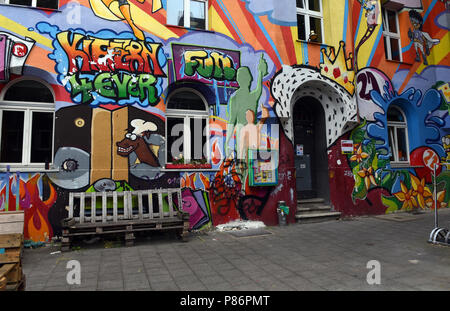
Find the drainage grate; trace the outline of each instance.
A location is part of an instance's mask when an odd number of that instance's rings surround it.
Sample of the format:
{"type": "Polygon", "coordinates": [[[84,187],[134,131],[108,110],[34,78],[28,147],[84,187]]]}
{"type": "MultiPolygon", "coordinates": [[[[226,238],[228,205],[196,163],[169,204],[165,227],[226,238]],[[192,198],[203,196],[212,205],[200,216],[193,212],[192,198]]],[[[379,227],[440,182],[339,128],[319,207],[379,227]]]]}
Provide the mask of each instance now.
{"type": "Polygon", "coordinates": [[[228,233],[234,236],[235,237],[241,238],[242,237],[252,237],[259,236],[268,235],[272,234],[272,232],[262,229],[258,229],[260,228],[256,229],[248,229],[229,231],[228,233]]]}

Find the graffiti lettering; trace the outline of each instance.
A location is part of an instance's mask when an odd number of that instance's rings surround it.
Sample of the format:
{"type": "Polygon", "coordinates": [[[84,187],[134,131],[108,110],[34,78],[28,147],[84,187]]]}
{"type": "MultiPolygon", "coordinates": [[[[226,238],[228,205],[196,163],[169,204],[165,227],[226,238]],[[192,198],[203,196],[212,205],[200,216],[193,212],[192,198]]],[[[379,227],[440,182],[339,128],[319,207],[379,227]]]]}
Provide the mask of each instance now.
{"type": "Polygon", "coordinates": [[[162,91],[158,77],[165,77],[162,67],[164,60],[161,48],[162,44],[123,38],[100,38],[71,31],[63,31],[54,36],[59,53],[67,57],[58,57],[60,78],[74,101],[83,104],[90,104],[95,107],[100,104],[113,103],[124,105],[137,102],[140,106],[156,105],[159,101],[159,97],[162,91]]]}
{"type": "Polygon", "coordinates": [[[93,91],[106,98],[116,99],[119,100],[134,97],[139,98],[141,102],[147,98],[149,103],[153,104],[158,101],[156,85],[157,80],[153,75],[147,74],[140,74],[136,77],[126,73],[120,74],[112,74],[107,72],[99,74],[92,80],[88,78],[80,78],[75,75],[70,77],[69,82],[71,85],[71,96],[75,97],[81,94],[81,103],[91,103],[94,99],[93,91]]]}
{"type": "Polygon", "coordinates": [[[64,31],[56,35],[58,41],[64,50],[68,58],[69,62],[68,73],[72,74],[77,72],[86,73],[90,73],[99,71],[108,72],[122,70],[134,73],[150,73],[156,76],[166,77],[158,62],[158,53],[161,47],[161,43],[152,43],[127,39],[103,39],[72,32],[70,31],[64,31]]]}
{"type": "Polygon", "coordinates": [[[357,80],[357,84],[361,83],[362,85],[359,94],[360,98],[367,100],[371,100],[370,92],[371,90],[375,90],[376,92],[381,93],[376,78],[371,72],[367,71],[358,75],[357,80]]]}
{"type": "Polygon", "coordinates": [[[189,51],[189,50],[184,53],[185,71],[185,75],[192,76],[197,73],[201,76],[208,79],[212,78],[218,80],[235,81],[236,75],[236,70],[232,58],[217,52],[209,52],[202,50],[189,51]]]}

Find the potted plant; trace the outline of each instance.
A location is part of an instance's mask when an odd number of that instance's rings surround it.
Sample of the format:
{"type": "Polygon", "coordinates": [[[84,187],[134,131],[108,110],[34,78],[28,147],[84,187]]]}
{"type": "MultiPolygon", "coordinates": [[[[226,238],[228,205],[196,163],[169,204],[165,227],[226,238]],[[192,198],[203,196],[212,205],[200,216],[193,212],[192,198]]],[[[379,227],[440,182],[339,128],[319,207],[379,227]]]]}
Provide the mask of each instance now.
{"type": "Polygon", "coordinates": [[[207,169],[213,167],[208,162],[206,158],[198,159],[193,159],[188,161],[184,159],[184,157],[181,153],[180,156],[174,158],[172,163],[167,163],[166,166],[167,169],[207,169]]]}

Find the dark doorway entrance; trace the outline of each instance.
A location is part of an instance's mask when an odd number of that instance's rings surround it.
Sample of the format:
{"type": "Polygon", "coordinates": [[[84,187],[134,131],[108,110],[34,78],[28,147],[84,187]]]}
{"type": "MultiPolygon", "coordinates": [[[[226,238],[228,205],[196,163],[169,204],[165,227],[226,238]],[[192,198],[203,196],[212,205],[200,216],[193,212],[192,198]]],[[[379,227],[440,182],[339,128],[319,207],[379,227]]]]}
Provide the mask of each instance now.
{"type": "Polygon", "coordinates": [[[293,114],[294,138],[295,161],[296,171],[297,197],[300,199],[323,198],[325,202],[329,202],[328,156],[327,155],[325,118],[324,111],[320,102],[316,99],[312,97],[302,97],[295,103],[293,114]]]}

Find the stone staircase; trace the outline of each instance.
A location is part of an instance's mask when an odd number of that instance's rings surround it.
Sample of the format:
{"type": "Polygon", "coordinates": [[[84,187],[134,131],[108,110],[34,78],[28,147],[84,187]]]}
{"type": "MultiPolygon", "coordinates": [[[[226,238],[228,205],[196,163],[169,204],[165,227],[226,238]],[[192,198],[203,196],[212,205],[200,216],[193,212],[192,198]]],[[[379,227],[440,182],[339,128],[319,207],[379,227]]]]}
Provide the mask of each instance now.
{"type": "Polygon", "coordinates": [[[298,200],[297,211],[295,216],[297,223],[312,223],[339,219],[342,213],[338,212],[332,211],[330,206],[325,204],[324,199],[320,198],[314,198],[312,199],[306,199],[298,200]]]}

